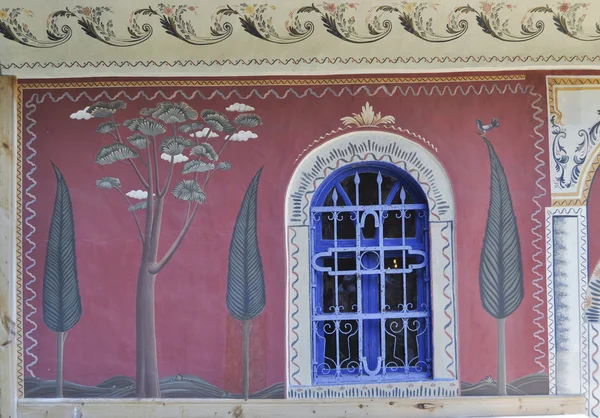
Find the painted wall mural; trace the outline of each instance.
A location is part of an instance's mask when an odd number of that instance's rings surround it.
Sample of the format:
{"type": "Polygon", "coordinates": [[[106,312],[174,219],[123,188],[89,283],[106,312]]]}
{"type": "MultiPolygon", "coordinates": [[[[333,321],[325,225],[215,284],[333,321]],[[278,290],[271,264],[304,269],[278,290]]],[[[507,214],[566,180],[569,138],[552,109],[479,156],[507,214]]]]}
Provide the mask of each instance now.
{"type": "MultiPolygon", "coordinates": [[[[544,129],[545,78],[541,73],[422,78],[337,77],[333,78],[222,79],[125,81],[23,82],[20,86],[20,209],[22,226],[18,331],[20,395],[26,397],[112,397],[271,398],[291,397],[546,394],[551,391],[543,263],[543,207],[551,205],[543,174],[549,166],[551,151],[544,129]],[[412,382],[386,381],[341,387],[310,383],[287,391],[294,379],[302,380],[310,368],[289,369],[292,364],[302,365],[293,352],[311,344],[293,323],[307,318],[293,314],[298,304],[310,302],[287,290],[308,280],[297,266],[286,270],[286,260],[311,247],[297,235],[288,249],[286,231],[300,228],[285,216],[287,186],[298,165],[310,160],[316,168],[303,174],[302,185],[306,191],[342,165],[374,160],[396,165],[417,181],[430,204],[432,254],[440,254],[432,266],[432,286],[447,294],[453,286],[458,308],[449,324],[459,337],[432,349],[452,361],[435,369],[434,375],[449,375],[449,381],[431,380],[419,389],[412,382]],[[427,151],[446,173],[453,203],[443,199],[449,192],[434,168],[410,149],[427,151]],[[329,149],[345,135],[359,135],[342,147],[329,149]]],[[[291,205],[292,216],[303,217],[303,201],[291,205]]],[[[442,324],[439,332],[455,335],[442,324]]]]}
{"type": "Polygon", "coordinates": [[[298,0],[281,3],[224,3],[218,0],[207,0],[199,4],[177,3],[147,3],[137,0],[121,4],[79,4],[75,2],[51,0],[30,8],[24,5],[17,7],[8,0],[0,0],[0,31],[4,57],[0,66],[4,73],[30,77],[85,75],[84,71],[92,68],[106,76],[126,75],[135,76],[139,69],[161,75],[222,75],[256,74],[257,70],[266,68],[290,73],[299,69],[314,71],[316,63],[330,73],[364,69],[386,71],[401,68],[419,69],[434,65],[438,68],[474,68],[491,64],[514,68],[525,65],[592,65],[600,59],[593,45],[600,37],[596,22],[600,12],[600,6],[592,2],[485,1],[467,2],[452,0],[437,3],[424,1],[374,2],[322,1],[312,3],[298,0]]]}
{"type": "Polygon", "coordinates": [[[148,41],[154,30],[151,24],[139,22],[145,17],[156,18],[167,34],[192,45],[210,45],[225,41],[234,31],[234,23],[238,24],[246,33],[263,41],[281,44],[302,42],[312,36],[317,25],[309,18],[316,16],[327,33],[347,42],[356,43],[372,43],[384,38],[392,31],[392,18],[408,33],[426,42],[450,42],[464,35],[469,28],[468,14],[474,15],[476,24],[483,33],[505,42],[522,42],[529,41],[542,34],[546,26],[543,15],[549,15],[556,31],[580,41],[600,41],[600,31],[597,27],[592,33],[583,28],[587,25],[589,3],[556,2],[552,5],[540,5],[525,9],[519,17],[521,24],[520,33],[513,32],[510,27],[512,12],[519,8],[517,4],[487,1],[455,6],[447,16],[438,10],[442,5],[435,3],[402,1],[398,4],[383,4],[370,8],[364,22],[364,28],[357,32],[357,22],[362,22],[362,16],[357,19],[359,2],[321,2],[306,4],[287,10],[283,34],[279,34],[273,21],[273,13],[278,7],[273,4],[258,4],[244,3],[216,7],[209,15],[208,25],[210,36],[202,37],[197,35],[193,24],[198,18],[200,6],[183,4],[177,5],[159,3],[155,6],[131,10],[129,17],[128,38],[118,37],[115,32],[114,20],[109,17],[114,8],[106,6],[75,6],[53,11],[47,18],[45,39],[37,39],[23,19],[34,16],[34,12],[23,7],[0,9],[0,33],[7,39],[33,48],[52,48],[63,44],[71,39],[74,30],[62,21],[74,20],[89,37],[111,46],[130,47],[148,41]],[[444,29],[437,31],[433,16],[448,23],[444,29]]]}

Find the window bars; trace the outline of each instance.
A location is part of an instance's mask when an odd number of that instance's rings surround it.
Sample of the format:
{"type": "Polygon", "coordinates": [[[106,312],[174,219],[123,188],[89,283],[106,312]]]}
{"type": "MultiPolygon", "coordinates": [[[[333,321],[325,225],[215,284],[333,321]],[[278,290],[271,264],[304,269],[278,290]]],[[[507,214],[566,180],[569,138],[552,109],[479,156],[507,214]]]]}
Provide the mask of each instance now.
{"type": "Polygon", "coordinates": [[[426,198],[418,184],[404,172],[399,173],[397,168],[381,163],[349,166],[332,173],[318,190],[311,208],[311,305],[312,327],[312,372],[314,383],[331,384],[346,382],[409,381],[431,378],[432,363],[430,296],[428,266],[428,208],[426,198]]]}

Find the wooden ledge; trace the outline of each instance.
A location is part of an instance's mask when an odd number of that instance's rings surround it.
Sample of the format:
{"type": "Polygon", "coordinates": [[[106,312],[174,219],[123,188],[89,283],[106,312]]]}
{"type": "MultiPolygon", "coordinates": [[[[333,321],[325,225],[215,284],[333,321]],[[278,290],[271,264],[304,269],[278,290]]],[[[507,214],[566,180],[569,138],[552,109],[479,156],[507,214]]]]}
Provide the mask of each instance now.
{"type": "Polygon", "coordinates": [[[144,400],[126,399],[82,399],[78,400],[32,399],[23,399],[18,401],[18,417],[29,418],[123,418],[182,418],[186,417],[201,418],[266,418],[355,417],[501,417],[571,415],[585,416],[586,410],[584,396],[529,396],[527,397],[480,397],[373,399],[297,400],[207,400],[161,399],[144,400]]]}

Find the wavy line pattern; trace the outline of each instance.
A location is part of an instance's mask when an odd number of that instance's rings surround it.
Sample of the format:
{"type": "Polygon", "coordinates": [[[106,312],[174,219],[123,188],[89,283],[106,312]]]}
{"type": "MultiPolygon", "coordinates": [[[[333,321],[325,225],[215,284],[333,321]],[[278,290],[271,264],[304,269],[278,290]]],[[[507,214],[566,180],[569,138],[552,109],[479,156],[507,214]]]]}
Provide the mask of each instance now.
{"type": "Polygon", "coordinates": [[[589,403],[591,399],[590,394],[592,390],[589,383],[589,369],[588,348],[589,342],[588,327],[583,318],[584,307],[588,280],[588,263],[587,259],[588,255],[587,228],[587,211],[580,208],[577,211],[580,224],[579,239],[580,244],[579,253],[580,273],[579,294],[580,298],[578,307],[581,314],[581,323],[580,327],[581,331],[581,355],[582,368],[581,372],[582,378],[582,392],[588,401],[588,413],[589,411],[589,403]]]}
{"type": "Polygon", "coordinates": [[[455,359],[453,355],[447,350],[454,345],[454,340],[452,335],[447,331],[450,326],[451,328],[453,321],[453,317],[448,312],[449,308],[451,308],[453,304],[453,300],[447,292],[452,283],[451,277],[448,274],[448,270],[452,263],[451,256],[447,252],[450,247],[450,242],[449,237],[445,235],[445,231],[450,228],[450,224],[448,221],[441,230],[441,237],[446,243],[442,249],[442,254],[446,262],[446,263],[443,269],[443,275],[446,282],[447,282],[443,290],[443,295],[448,301],[444,308],[444,314],[448,320],[448,322],[444,327],[444,332],[450,341],[448,343],[445,347],[445,352],[450,361],[446,368],[452,377],[457,377],[451,367],[454,365],[455,359]]]}
{"type": "Polygon", "coordinates": [[[17,388],[17,397],[22,398],[24,394],[24,383],[23,362],[24,358],[23,351],[23,336],[22,332],[23,326],[23,311],[22,313],[23,299],[22,277],[23,265],[22,240],[23,233],[22,214],[22,201],[23,167],[22,155],[23,153],[23,134],[22,130],[23,122],[22,94],[17,94],[17,101],[16,112],[17,120],[17,154],[16,169],[17,191],[16,197],[17,201],[16,210],[16,236],[17,240],[16,257],[16,277],[17,287],[16,292],[17,298],[16,321],[16,348],[17,362],[16,366],[17,388]]]}
{"type": "Polygon", "coordinates": [[[299,335],[297,331],[300,325],[296,316],[299,312],[299,306],[296,304],[299,297],[299,292],[296,286],[298,284],[300,277],[296,271],[299,262],[297,257],[296,257],[300,250],[298,245],[294,241],[297,235],[295,228],[288,228],[293,234],[290,238],[290,245],[296,248],[294,250],[290,255],[291,260],[292,259],[294,264],[292,265],[291,270],[292,274],[295,278],[291,284],[291,288],[295,292],[291,302],[295,310],[291,313],[291,318],[294,323],[290,331],[294,334],[294,338],[291,344],[291,348],[294,352],[290,360],[291,364],[297,369],[291,373],[291,377],[296,384],[300,385],[301,383],[296,377],[300,371],[300,366],[296,361],[298,357],[298,352],[295,346],[299,340],[299,335]]]}
{"type": "MultiPolygon", "coordinates": [[[[547,307],[548,317],[548,359],[549,381],[549,394],[556,394],[556,371],[555,364],[556,360],[555,333],[555,321],[554,284],[553,242],[552,223],[553,217],[553,213],[551,209],[547,209],[546,214],[546,268],[547,307]]],[[[539,298],[539,288],[534,294],[534,298],[539,298]]],[[[539,302],[533,309],[538,308],[539,302]]]]}
{"type": "MultiPolygon", "coordinates": [[[[224,100],[230,100],[233,96],[243,100],[254,96],[263,99],[271,96],[280,100],[293,96],[300,99],[310,96],[320,99],[330,94],[339,98],[346,94],[352,97],[365,92],[370,98],[381,93],[391,97],[399,94],[406,97],[410,95],[417,96],[422,94],[426,96],[443,95],[447,94],[451,96],[472,94],[480,95],[484,92],[489,95],[495,93],[504,94],[508,91],[513,94],[519,93],[526,94],[529,87],[519,84],[505,84],[501,87],[496,84],[490,85],[483,84],[478,86],[472,85],[465,87],[461,85],[440,87],[436,85],[421,85],[415,89],[414,86],[405,86],[397,85],[391,88],[385,85],[374,87],[365,85],[354,88],[347,86],[336,89],[328,87],[317,93],[314,87],[308,87],[301,92],[292,87],[288,88],[282,93],[273,88],[261,93],[256,88],[245,94],[241,93],[234,89],[225,94],[217,88],[211,94],[206,95],[199,90],[194,90],[189,94],[179,89],[171,95],[178,94],[189,100],[199,97],[206,101],[218,96],[224,100]]],[[[41,103],[47,98],[55,102],[67,97],[75,103],[84,97],[91,101],[96,101],[102,98],[113,100],[124,98],[132,101],[140,99],[153,100],[159,97],[166,99],[170,97],[160,90],[150,95],[145,90],[140,90],[137,94],[131,95],[122,90],[111,97],[106,90],[94,96],[90,96],[86,90],[73,97],[70,93],[66,92],[55,98],[52,92],[45,92],[36,103],[41,103]]]]}
{"type": "Polygon", "coordinates": [[[543,142],[545,137],[539,130],[544,126],[545,122],[541,117],[543,110],[539,103],[542,101],[542,95],[533,91],[532,85],[527,93],[536,98],[531,105],[534,112],[532,117],[537,123],[533,130],[538,139],[533,143],[537,151],[534,157],[537,163],[535,170],[539,176],[535,183],[539,191],[532,199],[536,207],[530,218],[535,224],[531,231],[535,237],[531,245],[536,249],[532,257],[534,265],[532,269],[533,274],[538,277],[531,281],[536,290],[532,295],[536,302],[533,308],[534,313],[536,316],[533,321],[537,328],[533,335],[537,342],[534,346],[534,350],[537,354],[533,361],[540,367],[539,373],[545,373],[546,367],[543,361],[545,356],[543,348],[545,344],[545,340],[543,336],[546,332],[546,328],[543,322],[545,316],[541,309],[544,305],[544,301],[542,297],[544,290],[544,274],[542,270],[544,267],[542,258],[543,250],[539,244],[543,241],[543,237],[540,232],[543,227],[542,221],[538,218],[542,215],[542,206],[540,202],[547,192],[542,183],[546,177],[543,169],[545,165],[545,160],[541,158],[544,154],[543,142]]]}
{"type": "Polygon", "coordinates": [[[226,66],[256,66],[267,65],[272,66],[279,65],[284,66],[336,64],[346,65],[423,64],[464,64],[517,63],[521,64],[536,63],[594,63],[600,60],[600,55],[592,56],[585,55],[573,56],[555,56],[551,54],[547,56],[540,55],[536,56],[477,56],[453,57],[449,56],[439,57],[367,57],[356,58],[352,57],[310,57],[279,59],[270,59],[266,58],[254,59],[193,60],[157,61],[152,60],[144,61],[140,60],[134,61],[90,61],[80,62],[76,61],[55,63],[51,62],[16,63],[0,64],[0,68],[4,70],[20,70],[25,68],[29,70],[50,68],[57,69],[86,69],[90,68],[101,69],[116,67],[121,68],[134,68],[138,67],[151,68],[199,67],[226,66]]]}
{"type": "Polygon", "coordinates": [[[591,376],[595,384],[591,391],[591,397],[595,400],[595,404],[588,407],[588,412],[594,417],[599,417],[600,411],[598,408],[600,405],[600,399],[597,395],[597,392],[600,388],[600,382],[597,377],[600,368],[600,364],[598,361],[599,350],[599,346],[597,340],[599,335],[598,328],[598,324],[589,323],[589,327],[593,330],[592,335],[591,342],[594,348],[593,352],[590,356],[595,365],[595,369],[592,371],[591,376]]]}
{"type": "Polygon", "coordinates": [[[32,238],[36,231],[35,226],[30,222],[36,217],[36,213],[32,206],[37,202],[33,190],[37,184],[32,174],[36,171],[37,167],[33,160],[37,154],[32,145],[37,138],[31,129],[38,123],[31,117],[38,107],[33,102],[37,96],[35,93],[30,100],[25,104],[26,109],[30,109],[26,114],[26,118],[30,123],[25,130],[30,136],[30,140],[25,144],[30,153],[26,160],[30,167],[25,176],[31,183],[24,192],[29,197],[24,209],[30,214],[25,219],[25,223],[29,230],[25,237],[25,239],[30,246],[29,250],[25,254],[28,264],[25,270],[25,274],[30,278],[25,284],[25,290],[30,294],[25,300],[25,304],[30,310],[25,317],[26,322],[30,324],[32,328],[25,335],[31,344],[24,350],[31,359],[25,367],[26,371],[34,378],[33,368],[38,361],[38,357],[33,352],[38,343],[33,334],[38,329],[35,317],[37,310],[33,303],[37,297],[37,294],[32,287],[36,283],[36,278],[32,271],[36,265],[36,261],[32,256],[36,248],[36,245],[32,238]]]}

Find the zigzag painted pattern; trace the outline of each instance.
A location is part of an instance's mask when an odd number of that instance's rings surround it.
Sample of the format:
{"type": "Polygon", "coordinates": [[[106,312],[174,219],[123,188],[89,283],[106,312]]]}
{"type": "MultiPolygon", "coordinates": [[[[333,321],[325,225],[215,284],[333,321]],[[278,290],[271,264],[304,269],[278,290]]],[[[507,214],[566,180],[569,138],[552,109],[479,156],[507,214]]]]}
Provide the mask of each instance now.
{"type": "Polygon", "coordinates": [[[289,360],[293,367],[296,369],[289,374],[296,384],[300,385],[300,381],[296,377],[300,371],[300,366],[296,361],[298,357],[298,352],[295,347],[299,340],[299,336],[297,332],[300,324],[296,317],[300,310],[297,301],[299,297],[299,293],[297,287],[300,278],[296,271],[299,262],[296,256],[299,252],[299,247],[294,241],[297,235],[295,228],[288,228],[293,234],[290,238],[290,245],[295,248],[290,254],[290,258],[293,260],[294,264],[291,268],[292,274],[294,277],[291,287],[294,293],[291,302],[294,310],[291,314],[291,318],[293,325],[290,332],[295,335],[291,343],[291,349],[294,353],[289,360]]]}
{"type": "Polygon", "coordinates": [[[533,143],[538,152],[533,156],[537,163],[535,170],[539,176],[535,183],[540,192],[531,199],[537,208],[532,214],[530,218],[535,225],[531,231],[535,237],[531,244],[535,250],[532,256],[533,264],[532,273],[537,277],[531,281],[533,285],[537,290],[532,294],[537,303],[533,306],[533,310],[536,317],[532,320],[537,329],[532,336],[538,341],[534,345],[534,350],[537,354],[534,360],[536,364],[540,367],[540,373],[544,373],[547,365],[543,362],[545,355],[543,348],[545,344],[545,340],[543,336],[546,332],[546,328],[543,322],[545,316],[541,309],[545,303],[542,296],[544,294],[543,251],[539,243],[544,241],[540,231],[543,227],[542,221],[539,218],[543,215],[541,201],[547,192],[542,183],[546,177],[543,169],[546,164],[544,159],[542,159],[544,152],[543,144],[545,139],[543,134],[539,130],[544,126],[545,122],[541,117],[543,110],[539,105],[542,100],[542,94],[534,93],[533,87],[529,87],[528,92],[531,96],[536,97],[531,106],[534,112],[532,117],[537,123],[533,130],[537,137],[537,141],[533,143]]]}
{"type": "MultiPolygon", "coordinates": [[[[446,354],[450,361],[446,368],[452,377],[456,377],[456,373],[454,371],[452,366],[455,364],[456,354],[457,356],[456,350],[452,355],[448,350],[454,343],[453,335],[447,331],[453,324],[453,300],[447,292],[449,288],[451,288],[453,281],[448,274],[448,271],[452,264],[452,254],[447,254],[451,246],[449,237],[444,233],[451,227],[451,223],[447,222],[441,230],[441,236],[445,243],[444,247],[442,249],[442,254],[446,261],[443,270],[443,275],[446,282],[443,291],[444,298],[448,300],[448,302],[444,308],[444,313],[448,321],[444,326],[444,332],[449,339],[450,340],[444,349],[446,354]],[[452,315],[448,313],[449,309],[452,315]]],[[[451,270],[449,274],[453,274],[451,270]]]]}
{"type": "Polygon", "coordinates": [[[94,68],[134,68],[139,66],[144,68],[155,67],[194,67],[255,66],[268,65],[295,66],[305,64],[311,65],[318,64],[339,64],[346,65],[365,64],[369,65],[376,64],[435,64],[496,63],[571,63],[575,62],[582,63],[588,62],[593,63],[600,60],[600,55],[593,56],[585,55],[572,56],[562,55],[557,56],[552,55],[524,56],[473,56],[453,57],[449,56],[435,57],[362,57],[358,58],[352,57],[310,57],[275,59],[266,58],[209,60],[181,60],[169,61],[165,60],[157,61],[152,60],[122,61],[111,60],[107,61],[87,61],[81,62],[77,61],[56,63],[52,62],[33,62],[0,64],[0,68],[5,70],[18,69],[45,69],[49,68],[60,69],[69,69],[73,68],[84,69],[89,67],[94,68]]]}
{"type": "Polygon", "coordinates": [[[28,230],[24,238],[30,246],[29,250],[25,254],[28,264],[25,270],[25,274],[29,277],[24,287],[28,294],[25,300],[25,304],[29,310],[25,317],[25,321],[31,325],[31,328],[25,335],[29,341],[29,345],[25,351],[30,358],[25,367],[30,376],[35,377],[33,368],[38,361],[38,357],[34,354],[34,350],[38,343],[34,335],[37,328],[37,324],[34,319],[38,309],[33,304],[38,295],[32,287],[36,281],[36,277],[31,271],[36,265],[36,261],[32,256],[36,248],[36,244],[32,238],[36,231],[35,226],[30,222],[35,218],[36,213],[32,206],[37,202],[33,190],[37,184],[33,177],[33,173],[36,171],[37,167],[33,160],[37,154],[32,145],[37,138],[31,129],[38,123],[31,117],[37,108],[33,102],[33,98],[37,95],[33,95],[32,99],[26,103],[25,107],[30,110],[26,113],[26,119],[30,122],[25,130],[30,136],[30,140],[25,144],[30,153],[26,160],[29,167],[26,174],[27,178],[31,183],[24,192],[28,199],[24,209],[30,214],[25,219],[25,224],[28,230]]]}
{"type": "MultiPolygon", "coordinates": [[[[552,225],[553,213],[551,209],[547,209],[546,214],[546,277],[547,299],[548,325],[548,358],[549,380],[549,394],[556,394],[556,374],[555,363],[556,359],[554,331],[555,324],[554,287],[553,260],[553,242],[552,225]]],[[[535,296],[538,292],[534,293],[535,296]]]]}

